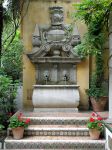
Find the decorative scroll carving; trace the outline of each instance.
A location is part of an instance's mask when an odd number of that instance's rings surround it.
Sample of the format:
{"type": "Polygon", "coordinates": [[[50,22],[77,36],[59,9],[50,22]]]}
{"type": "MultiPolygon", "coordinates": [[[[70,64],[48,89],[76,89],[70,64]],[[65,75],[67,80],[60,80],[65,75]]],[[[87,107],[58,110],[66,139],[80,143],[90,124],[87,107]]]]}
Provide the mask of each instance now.
{"type": "Polygon", "coordinates": [[[33,50],[28,56],[32,61],[35,60],[35,62],[38,58],[43,57],[65,57],[69,58],[72,57],[72,58],[77,56],[78,60],[79,58],[75,53],[73,49],[73,47],[80,43],[80,37],[78,33],[78,31],[76,25],[73,29],[73,31],[70,31],[70,26],[63,23],[64,15],[63,7],[57,6],[54,7],[50,7],[49,9],[51,22],[51,25],[41,26],[36,25],[35,31],[33,35],[33,41],[32,39],[33,46],[33,50]]]}
{"type": "Polygon", "coordinates": [[[68,43],[62,46],[63,50],[63,51],[68,52],[72,49],[72,48],[71,44],[68,43]]]}

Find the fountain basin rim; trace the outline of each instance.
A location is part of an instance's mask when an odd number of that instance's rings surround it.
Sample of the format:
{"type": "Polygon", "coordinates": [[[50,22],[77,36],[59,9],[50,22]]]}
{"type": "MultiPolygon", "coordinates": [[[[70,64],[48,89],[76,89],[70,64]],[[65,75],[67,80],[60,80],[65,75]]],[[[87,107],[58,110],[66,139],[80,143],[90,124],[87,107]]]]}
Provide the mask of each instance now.
{"type": "Polygon", "coordinates": [[[54,88],[52,87],[57,88],[79,88],[81,86],[77,85],[33,85],[34,88],[54,88]]]}

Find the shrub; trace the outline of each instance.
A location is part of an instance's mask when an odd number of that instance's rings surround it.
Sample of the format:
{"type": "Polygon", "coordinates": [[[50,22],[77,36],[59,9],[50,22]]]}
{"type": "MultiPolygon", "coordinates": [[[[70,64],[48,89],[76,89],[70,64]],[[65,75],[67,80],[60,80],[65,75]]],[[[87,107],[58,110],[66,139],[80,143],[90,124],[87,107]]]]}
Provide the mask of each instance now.
{"type": "Polygon", "coordinates": [[[17,90],[17,85],[19,84],[15,83],[13,85],[13,83],[12,79],[8,77],[5,75],[0,75],[0,123],[1,123],[6,126],[8,125],[7,119],[8,120],[12,113],[14,113],[16,105],[15,106],[15,101],[14,101],[16,96],[17,90]]]}

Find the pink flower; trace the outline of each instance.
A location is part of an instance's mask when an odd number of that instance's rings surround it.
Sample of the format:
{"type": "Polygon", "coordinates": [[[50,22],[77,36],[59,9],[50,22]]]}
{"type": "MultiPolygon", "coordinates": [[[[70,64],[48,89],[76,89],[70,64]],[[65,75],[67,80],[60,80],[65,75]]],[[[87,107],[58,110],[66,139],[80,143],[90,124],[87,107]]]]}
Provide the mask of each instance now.
{"type": "Polygon", "coordinates": [[[100,120],[104,120],[100,117],[98,117],[97,120],[102,121],[100,120]]]}
{"type": "Polygon", "coordinates": [[[22,116],[23,118],[23,114],[20,112],[18,116],[18,120],[21,121],[23,121],[22,116]]]}
{"type": "Polygon", "coordinates": [[[98,117],[98,113],[97,115],[94,111],[92,114],[92,117],[98,117]]]}
{"type": "Polygon", "coordinates": [[[94,118],[90,118],[90,122],[94,122],[96,120],[94,118]]]}
{"type": "Polygon", "coordinates": [[[93,112],[92,115],[94,117],[97,115],[93,112]]]}
{"type": "Polygon", "coordinates": [[[31,121],[30,120],[29,118],[25,120],[26,125],[27,124],[31,121]]]}

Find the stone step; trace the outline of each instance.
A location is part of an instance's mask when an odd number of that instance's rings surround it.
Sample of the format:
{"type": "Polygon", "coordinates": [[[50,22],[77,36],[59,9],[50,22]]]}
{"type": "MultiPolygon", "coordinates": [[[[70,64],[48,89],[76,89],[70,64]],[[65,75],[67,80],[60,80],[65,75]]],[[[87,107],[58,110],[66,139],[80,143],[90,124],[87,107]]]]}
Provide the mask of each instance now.
{"type": "MultiPolygon", "coordinates": [[[[87,128],[83,126],[64,125],[30,125],[29,127],[25,129],[24,135],[40,136],[89,136],[89,132],[88,128],[87,128]]],[[[9,135],[12,135],[12,133],[10,129],[9,130],[9,135]]]]}
{"type": "Polygon", "coordinates": [[[30,124],[33,125],[86,125],[88,120],[88,117],[24,117],[26,120],[26,118],[30,118],[31,122],[30,124]]]}
{"type": "MultiPolygon", "coordinates": [[[[92,112],[88,111],[90,112],[73,112],[69,111],[65,112],[36,112],[22,111],[22,112],[26,117],[23,118],[29,118],[31,119],[31,123],[29,124],[34,125],[51,125],[49,124],[54,125],[86,125],[88,120],[91,115],[92,112]]],[[[107,112],[99,112],[99,116],[100,114],[104,119],[107,118],[108,115],[107,112]]],[[[20,111],[17,112],[17,113],[18,114],[20,111]]]]}
{"type": "Polygon", "coordinates": [[[5,148],[8,149],[43,149],[58,149],[65,150],[63,149],[83,150],[105,150],[105,140],[91,140],[90,137],[82,137],[62,136],[27,136],[20,140],[16,140],[9,136],[5,140],[5,148]]]}

